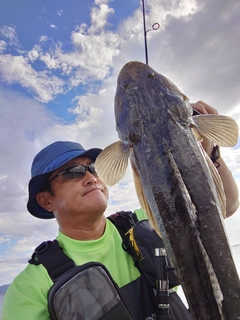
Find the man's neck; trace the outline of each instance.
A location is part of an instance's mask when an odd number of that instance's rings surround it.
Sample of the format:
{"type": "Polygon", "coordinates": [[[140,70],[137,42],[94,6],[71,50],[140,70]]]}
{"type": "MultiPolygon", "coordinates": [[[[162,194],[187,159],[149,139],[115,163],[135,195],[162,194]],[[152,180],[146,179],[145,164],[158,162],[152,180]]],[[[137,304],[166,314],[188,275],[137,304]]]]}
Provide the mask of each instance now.
{"type": "Polygon", "coordinates": [[[98,239],[104,234],[106,223],[106,219],[104,215],[102,215],[99,219],[93,222],[92,221],[76,223],[67,224],[63,224],[65,225],[59,223],[59,226],[62,233],[71,238],[76,240],[80,240],[84,241],[89,240],[94,240],[98,239]]]}

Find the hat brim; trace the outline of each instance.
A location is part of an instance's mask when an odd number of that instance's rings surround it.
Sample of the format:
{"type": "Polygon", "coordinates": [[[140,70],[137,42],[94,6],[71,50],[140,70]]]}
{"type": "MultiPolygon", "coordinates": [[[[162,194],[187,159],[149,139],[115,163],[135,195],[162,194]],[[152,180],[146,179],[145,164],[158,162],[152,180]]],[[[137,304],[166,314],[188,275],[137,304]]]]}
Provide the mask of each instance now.
{"type": "Polygon", "coordinates": [[[41,188],[45,182],[52,173],[54,171],[62,166],[71,160],[78,157],[88,157],[94,161],[95,161],[97,157],[103,149],[93,148],[82,152],[82,150],[76,150],[72,155],[68,154],[70,155],[62,161],[59,165],[52,170],[51,171],[34,176],[29,182],[29,199],[27,204],[27,208],[30,213],[34,216],[43,219],[50,219],[54,218],[54,217],[53,213],[46,210],[42,207],[40,206],[36,200],[36,195],[40,192],[41,188]]]}

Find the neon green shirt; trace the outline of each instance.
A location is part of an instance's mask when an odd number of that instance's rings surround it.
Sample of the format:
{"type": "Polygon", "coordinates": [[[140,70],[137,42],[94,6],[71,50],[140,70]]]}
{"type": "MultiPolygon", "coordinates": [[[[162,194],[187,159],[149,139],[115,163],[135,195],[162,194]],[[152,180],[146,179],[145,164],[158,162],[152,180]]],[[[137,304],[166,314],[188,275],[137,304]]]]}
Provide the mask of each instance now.
{"type": "MultiPolygon", "coordinates": [[[[118,231],[110,221],[106,218],[106,227],[104,235],[100,239],[88,241],[80,241],[72,239],[66,236],[59,231],[58,237],[56,238],[66,254],[74,261],[76,265],[81,265],[87,262],[94,261],[104,264],[119,287],[123,286],[138,278],[141,275],[134,265],[131,256],[123,250],[121,245],[122,241],[121,237],[118,231]]],[[[5,297],[2,314],[2,320],[20,320],[24,319],[31,320],[50,320],[47,297],[48,292],[53,283],[46,270],[41,264],[37,266],[29,264],[14,280],[8,289],[5,297]]],[[[136,210],[137,215],[139,220],[145,219],[146,216],[143,210],[136,210]]]]}

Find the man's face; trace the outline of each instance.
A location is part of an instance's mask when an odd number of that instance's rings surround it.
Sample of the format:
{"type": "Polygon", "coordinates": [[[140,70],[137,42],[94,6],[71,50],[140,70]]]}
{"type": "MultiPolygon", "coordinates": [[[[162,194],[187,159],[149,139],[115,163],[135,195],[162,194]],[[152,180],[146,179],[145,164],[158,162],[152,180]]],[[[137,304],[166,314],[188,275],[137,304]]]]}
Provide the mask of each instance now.
{"type": "MultiPolygon", "coordinates": [[[[64,180],[61,175],[58,176],[51,181],[51,186],[54,192],[54,196],[51,196],[52,210],[56,216],[61,217],[72,219],[74,217],[79,216],[99,214],[104,212],[107,206],[108,198],[108,190],[106,185],[96,174],[92,174],[87,169],[85,175],[79,178],[64,180]]],[[[80,165],[88,166],[93,162],[90,158],[84,157],[79,157],[69,161],[69,162],[57,170],[54,171],[50,177],[49,180],[69,166],[80,165]]]]}

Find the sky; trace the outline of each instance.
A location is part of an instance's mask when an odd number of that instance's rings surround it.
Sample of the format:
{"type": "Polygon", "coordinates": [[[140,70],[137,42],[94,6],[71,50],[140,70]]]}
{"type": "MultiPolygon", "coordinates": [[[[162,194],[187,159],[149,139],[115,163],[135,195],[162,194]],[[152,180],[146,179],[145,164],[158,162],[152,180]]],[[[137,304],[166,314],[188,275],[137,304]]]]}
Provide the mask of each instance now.
{"type": "MultiPolygon", "coordinates": [[[[58,228],[55,220],[43,220],[32,217],[26,208],[32,159],[43,147],[55,141],[66,140],[80,142],[85,148],[98,147],[103,148],[118,140],[114,116],[114,99],[117,77],[124,64],[134,60],[145,62],[144,36],[143,29],[142,1],[78,0],[59,1],[39,0],[9,0],[0,2],[0,200],[0,285],[10,283],[13,279],[25,266],[35,247],[43,241],[56,238],[58,228]]],[[[165,75],[173,82],[190,98],[190,102],[202,100],[214,107],[221,113],[233,117],[240,125],[240,65],[239,61],[240,53],[240,0],[145,0],[145,8],[149,65],[158,72],[165,75]],[[156,30],[151,30],[153,23],[159,23],[160,27],[156,30]]],[[[133,210],[139,207],[133,184],[130,168],[123,180],[116,185],[110,188],[110,199],[106,215],[120,210],[133,210]]],[[[240,142],[233,148],[222,148],[222,155],[231,170],[238,185],[240,185],[240,142]]],[[[240,208],[234,215],[225,221],[226,229],[231,245],[240,244],[240,208]]]]}

